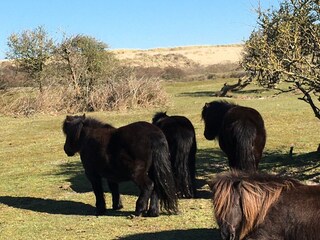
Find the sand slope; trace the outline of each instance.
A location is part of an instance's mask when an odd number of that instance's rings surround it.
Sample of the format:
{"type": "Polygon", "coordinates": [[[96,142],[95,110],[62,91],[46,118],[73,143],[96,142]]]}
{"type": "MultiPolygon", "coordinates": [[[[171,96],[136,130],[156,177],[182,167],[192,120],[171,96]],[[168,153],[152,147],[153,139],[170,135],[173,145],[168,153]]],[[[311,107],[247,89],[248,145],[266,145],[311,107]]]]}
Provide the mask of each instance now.
{"type": "Polygon", "coordinates": [[[214,64],[225,63],[234,63],[239,62],[243,48],[243,45],[239,44],[235,45],[202,46],[188,46],[184,47],[164,48],[160,48],[145,50],[134,50],[124,49],[112,50],[116,55],[118,59],[123,60],[128,64],[135,66],[154,67],[164,67],[168,66],[183,67],[191,67],[195,65],[199,65],[206,66],[214,64]]]}

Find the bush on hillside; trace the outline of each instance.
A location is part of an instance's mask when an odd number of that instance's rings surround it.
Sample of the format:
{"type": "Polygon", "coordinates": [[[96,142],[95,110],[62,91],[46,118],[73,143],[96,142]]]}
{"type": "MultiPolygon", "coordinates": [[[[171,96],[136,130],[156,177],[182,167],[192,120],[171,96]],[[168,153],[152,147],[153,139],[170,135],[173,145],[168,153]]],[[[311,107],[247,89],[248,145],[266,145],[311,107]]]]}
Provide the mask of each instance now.
{"type": "Polygon", "coordinates": [[[168,80],[181,79],[185,77],[186,76],[185,72],[181,69],[177,67],[170,67],[172,66],[164,68],[164,70],[161,76],[163,79],[168,80]]]}

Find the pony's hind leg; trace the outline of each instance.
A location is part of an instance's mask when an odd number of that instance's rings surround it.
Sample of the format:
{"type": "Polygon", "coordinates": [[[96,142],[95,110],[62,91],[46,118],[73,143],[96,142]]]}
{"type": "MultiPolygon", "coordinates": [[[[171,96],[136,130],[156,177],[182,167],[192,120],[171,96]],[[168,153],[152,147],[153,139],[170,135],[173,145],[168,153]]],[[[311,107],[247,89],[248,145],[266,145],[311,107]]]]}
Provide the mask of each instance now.
{"type": "Polygon", "coordinates": [[[159,199],[157,194],[155,190],[153,190],[151,196],[150,200],[150,204],[147,214],[147,216],[151,217],[155,217],[159,216],[159,199]]]}
{"type": "Polygon", "coordinates": [[[119,184],[114,182],[108,181],[108,185],[112,194],[112,206],[113,210],[118,210],[123,208],[122,202],[120,197],[119,188],[119,184]]]}
{"type": "Polygon", "coordinates": [[[134,179],[134,181],[138,186],[140,190],[140,194],[136,203],[135,215],[137,216],[141,216],[146,210],[147,212],[148,203],[148,199],[149,201],[152,192],[154,188],[154,184],[150,178],[146,175],[142,176],[141,176],[136,179],[134,179]]]}

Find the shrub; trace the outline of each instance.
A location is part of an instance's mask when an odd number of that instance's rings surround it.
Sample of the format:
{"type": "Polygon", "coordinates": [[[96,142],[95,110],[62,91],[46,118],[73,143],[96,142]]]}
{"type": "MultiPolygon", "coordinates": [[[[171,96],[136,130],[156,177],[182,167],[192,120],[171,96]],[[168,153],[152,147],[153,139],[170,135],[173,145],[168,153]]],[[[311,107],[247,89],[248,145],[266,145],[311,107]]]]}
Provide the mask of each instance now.
{"type": "Polygon", "coordinates": [[[96,90],[92,97],[92,103],[95,110],[121,110],[133,108],[143,108],[151,106],[162,106],[168,104],[168,97],[166,93],[163,89],[158,79],[148,78],[137,78],[134,74],[126,78],[123,78],[117,81],[108,81],[105,86],[101,88],[96,90]]]}
{"type": "Polygon", "coordinates": [[[34,88],[24,88],[3,92],[0,96],[0,113],[4,115],[19,115],[28,116],[36,113],[55,114],[62,113],[69,114],[88,111],[100,111],[121,110],[133,108],[143,108],[151,106],[162,106],[168,103],[168,97],[157,79],[145,78],[138,78],[133,75],[114,81],[109,80],[103,85],[94,87],[87,99],[81,98],[76,93],[72,87],[60,86],[62,85],[45,87],[41,93],[34,88]]]}
{"type": "Polygon", "coordinates": [[[176,79],[180,79],[186,76],[185,72],[181,69],[176,67],[170,67],[172,66],[164,68],[164,71],[162,75],[160,76],[164,79],[169,80],[176,79]]]}
{"type": "Polygon", "coordinates": [[[136,76],[139,78],[160,78],[163,73],[163,69],[159,67],[143,67],[137,66],[139,67],[134,67],[134,71],[136,76]]]}

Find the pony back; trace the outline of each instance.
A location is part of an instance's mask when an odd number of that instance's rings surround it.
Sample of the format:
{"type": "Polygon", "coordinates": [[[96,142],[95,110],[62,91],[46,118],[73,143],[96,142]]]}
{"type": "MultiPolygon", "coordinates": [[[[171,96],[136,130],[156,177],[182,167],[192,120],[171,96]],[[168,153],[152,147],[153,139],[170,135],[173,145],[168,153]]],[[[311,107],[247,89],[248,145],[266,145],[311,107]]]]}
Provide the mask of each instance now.
{"type": "Polygon", "coordinates": [[[170,155],[170,159],[175,180],[175,184],[178,192],[179,197],[194,197],[195,193],[195,158],[197,146],[196,145],[195,131],[193,126],[190,120],[183,116],[169,116],[164,112],[159,112],[154,115],[152,120],[153,124],[157,126],[162,130],[165,135],[169,145],[170,155]]]}

